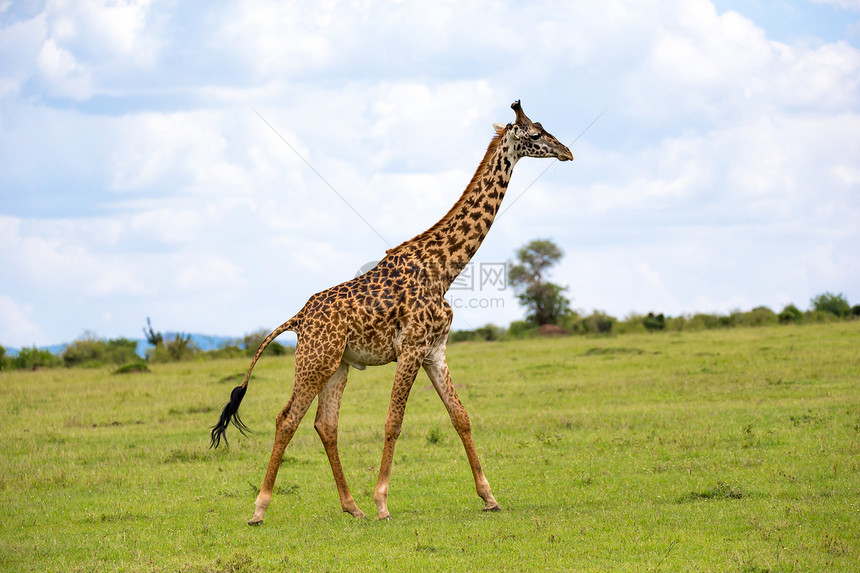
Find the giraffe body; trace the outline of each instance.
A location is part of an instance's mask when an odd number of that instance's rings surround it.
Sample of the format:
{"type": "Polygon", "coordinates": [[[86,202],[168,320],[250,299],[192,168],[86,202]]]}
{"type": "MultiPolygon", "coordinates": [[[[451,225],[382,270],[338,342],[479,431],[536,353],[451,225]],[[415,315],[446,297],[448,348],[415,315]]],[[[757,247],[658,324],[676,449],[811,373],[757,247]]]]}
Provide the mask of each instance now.
{"type": "Polygon", "coordinates": [[[349,490],[338,455],[337,430],[340,405],[349,369],[398,362],[386,421],[382,460],[374,494],[378,519],[388,519],[387,498],[394,447],[401,429],[407,399],[418,371],[423,367],[441,399],[464,446],[471,467],[477,492],[487,512],[500,509],[481,467],[471,433],[471,422],[455,391],[445,357],[446,341],[454,313],[444,296],[454,279],[472,258],[485,237],[500,206],[516,162],[521,157],[555,157],[563,161],[574,159],[568,148],[523,113],[518,101],[513,103],[517,121],[506,126],[495,124],[496,134],[469,185],[450,211],[430,229],[390,250],[376,266],[364,274],[311,296],[302,309],[268,336],[257,351],[242,385],[236,388],[212,434],[212,445],[216,447],[231,421],[243,430],[237,411],[255,363],[270,342],[287,329],[296,332],[295,383],[292,395],[276,420],[276,432],[271,459],[249,525],[261,524],[270,500],[284,451],[314,398],[318,398],[315,426],[330,462],[343,510],[356,517],[363,517],[349,490]]]}

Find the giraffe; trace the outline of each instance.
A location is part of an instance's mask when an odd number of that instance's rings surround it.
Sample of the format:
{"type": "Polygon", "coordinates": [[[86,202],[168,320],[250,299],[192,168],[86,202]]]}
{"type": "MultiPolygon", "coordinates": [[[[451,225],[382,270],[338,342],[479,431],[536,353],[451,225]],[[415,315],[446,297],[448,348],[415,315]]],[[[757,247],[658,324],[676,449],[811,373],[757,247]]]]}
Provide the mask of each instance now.
{"type": "Polygon", "coordinates": [[[319,398],[314,425],[329,460],[343,511],[357,518],[365,517],[349,490],[338,454],[338,416],[350,367],[360,370],[397,361],[396,371],[385,426],[382,458],[373,497],[379,519],[389,519],[388,501],[389,481],[395,445],[400,432],[407,399],[418,371],[423,367],[444,405],[463,444],[484,511],[496,511],[500,509],[482,469],[472,435],[470,419],[454,388],[446,360],[446,343],[454,311],[444,297],[451,284],[475,254],[487,234],[503,200],[515,163],[522,157],[554,157],[564,162],[574,159],[569,149],[523,112],[519,99],[511,105],[516,115],[513,124],[494,124],[495,134],[479,166],[464,192],[444,217],[426,231],[389,250],[375,267],[358,277],[311,296],[301,310],[266,337],[255,354],[242,384],[234,388],[217,424],[212,428],[210,446],[217,447],[231,422],[244,435],[247,428],[237,414],[252,371],[266,347],[279,335],[287,330],[297,332],[294,388],[286,404],[276,418],[276,430],[271,457],[249,525],[262,525],[285,449],[315,397],[319,398]]]}

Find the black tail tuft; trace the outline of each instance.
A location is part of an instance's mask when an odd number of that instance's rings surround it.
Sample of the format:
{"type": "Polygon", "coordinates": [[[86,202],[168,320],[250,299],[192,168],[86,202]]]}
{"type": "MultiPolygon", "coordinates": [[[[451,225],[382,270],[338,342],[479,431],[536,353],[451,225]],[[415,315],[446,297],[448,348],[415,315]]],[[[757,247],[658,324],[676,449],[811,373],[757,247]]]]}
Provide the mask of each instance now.
{"type": "Polygon", "coordinates": [[[240,432],[245,437],[250,430],[241,420],[238,414],[238,410],[246,391],[246,386],[237,386],[232,390],[230,400],[225,406],[222,412],[218,423],[212,427],[211,436],[210,448],[218,448],[223,437],[225,444],[229,444],[226,437],[226,430],[231,422],[240,432]]]}

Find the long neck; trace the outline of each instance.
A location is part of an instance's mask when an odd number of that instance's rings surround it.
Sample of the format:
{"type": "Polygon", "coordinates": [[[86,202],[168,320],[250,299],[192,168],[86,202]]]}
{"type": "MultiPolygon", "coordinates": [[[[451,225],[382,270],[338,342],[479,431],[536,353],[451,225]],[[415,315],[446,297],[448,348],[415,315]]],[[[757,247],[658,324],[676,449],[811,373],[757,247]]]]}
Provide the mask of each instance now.
{"type": "Polygon", "coordinates": [[[475,254],[486,236],[500,207],[509,183],[516,159],[511,145],[497,135],[491,142],[484,157],[465,191],[444,217],[425,232],[391,250],[388,254],[408,254],[417,256],[427,270],[429,279],[439,283],[446,290],[475,254]]]}

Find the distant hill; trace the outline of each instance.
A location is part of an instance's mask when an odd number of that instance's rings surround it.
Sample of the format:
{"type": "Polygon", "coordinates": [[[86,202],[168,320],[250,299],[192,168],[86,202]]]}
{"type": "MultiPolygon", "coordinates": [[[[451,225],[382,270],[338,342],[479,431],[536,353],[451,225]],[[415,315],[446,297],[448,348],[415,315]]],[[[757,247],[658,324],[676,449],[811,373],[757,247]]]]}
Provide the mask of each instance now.
{"type": "MultiPolygon", "coordinates": [[[[231,337],[212,335],[191,333],[190,337],[200,350],[207,351],[216,350],[242,337],[231,337]]],[[[138,339],[130,339],[137,342],[137,354],[142,357],[146,357],[146,350],[153,347],[144,339],[136,338],[138,339]]],[[[65,350],[69,343],[37,347],[41,350],[47,350],[54,354],[61,355],[65,350]]],[[[20,349],[6,347],[7,355],[15,356],[19,353],[20,349]]],[[[173,332],[167,332],[162,334],[165,339],[173,339],[177,333],[173,332]]],[[[294,345],[288,340],[279,340],[280,343],[289,346],[294,345]]]]}
{"type": "MultiPolygon", "coordinates": [[[[236,337],[230,337],[191,333],[190,336],[192,340],[200,350],[206,351],[215,350],[222,347],[231,342],[236,340],[236,337]]],[[[186,333],[166,332],[163,335],[165,340],[169,340],[175,338],[178,333],[184,335],[186,333]]],[[[144,340],[145,348],[151,346],[144,340]]]]}
{"type": "MultiPolygon", "coordinates": [[[[58,344],[49,346],[44,346],[36,347],[40,350],[46,350],[54,354],[61,355],[65,350],[68,344],[58,344]]],[[[8,356],[17,356],[21,350],[20,348],[6,347],[5,348],[8,356]]],[[[26,348],[30,348],[29,346],[26,348]]]]}

